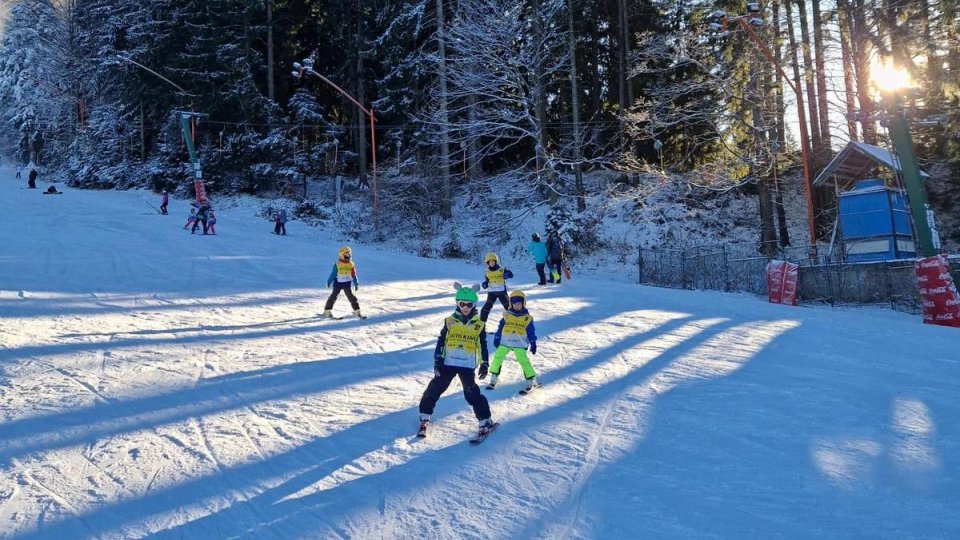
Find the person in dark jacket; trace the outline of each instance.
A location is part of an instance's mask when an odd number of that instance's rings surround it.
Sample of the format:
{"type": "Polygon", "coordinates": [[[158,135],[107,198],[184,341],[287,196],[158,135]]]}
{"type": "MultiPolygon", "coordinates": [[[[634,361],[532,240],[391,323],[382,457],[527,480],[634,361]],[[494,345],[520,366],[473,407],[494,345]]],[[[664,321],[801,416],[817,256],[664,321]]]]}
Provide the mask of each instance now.
{"type": "Polygon", "coordinates": [[[434,354],[434,376],[425,390],[419,403],[420,421],[420,430],[418,435],[424,436],[437,402],[455,377],[459,377],[465,399],[470,404],[479,423],[479,438],[483,437],[494,427],[488,400],[482,393],[475,379],[475,370],[479,362],[479,379],[485,379],[489,369],[485,324],[477,315],[476,304],[479,298],[475,289],[468,287],[458,289],[455,297],[456,308],[452,315],[446,318],[440,332],[434,354]]]}
{"type": "Polygon", "coordinates": [[[553,231],[549,236],[547,242],[547,252],[549,272],[547,283],[560,283],[562,274],[562,266],[564,262],[564,245],[557,231],[553,231]]]}
{"type": "Polygon", "coordinates": [[[162,215],[168,215],[168,209],[167,211],[169,201],[169,197],[168,193],[165,189],[162,194],[162,197],[160,206],[160,210],[162,215]]]}
{"type": "Polygon", "coordinates": [[[32,168],[28,176],[28,186],[31,190],[36,188],[36,181],[38,176],[38,172],[36,168],[32,168]]]}
{"type": "Polygon", "coordinates": [[[286,235],[286,231],[285,224],[288,221],[286,209],[281,209],[278,213],[275,218],[275,229],[274,233],[278,235],[286,235]]]}
{"type": "Polygon", "coordinates": [[[195,233],[199,225],[202,224],[202,234],[204,235],[208,234],[208,213],[211,209],[211,207],[208,203],[204,203],[198,208],[196,219],[191,230],[191,234],[195,233]]]}

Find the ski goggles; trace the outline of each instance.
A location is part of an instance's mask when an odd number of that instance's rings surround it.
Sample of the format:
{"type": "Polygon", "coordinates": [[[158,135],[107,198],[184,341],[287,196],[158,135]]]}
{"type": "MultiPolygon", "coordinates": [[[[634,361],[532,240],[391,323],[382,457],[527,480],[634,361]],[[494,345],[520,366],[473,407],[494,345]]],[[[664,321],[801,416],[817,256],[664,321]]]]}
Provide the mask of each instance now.
{"type": "Polygon", "coordinates": [[[456,305],[460,308],[471,308],[475,307],[473,302],[463,301],[458,301],[456,305]]]}

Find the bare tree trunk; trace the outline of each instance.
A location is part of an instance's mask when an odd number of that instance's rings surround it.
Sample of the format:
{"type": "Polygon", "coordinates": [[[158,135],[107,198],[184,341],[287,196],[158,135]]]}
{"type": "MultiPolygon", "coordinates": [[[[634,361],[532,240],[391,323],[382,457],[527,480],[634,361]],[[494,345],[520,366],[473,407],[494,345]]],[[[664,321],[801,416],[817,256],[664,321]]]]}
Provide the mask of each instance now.
{"type": "MultiPolygon", "coordinates": [[[[787,227],[782,190],[777,175],[777,160],[779,151],[786,143],[785,117],[784,80],[780,69],[775,69],[774,74],[774,97],[776,133],[776,139],[772,145],[773,174],[772,183],[778,227],[779,245],[785,247],[790,245],[789,232],[787,227]]],[[[780,6],[781,0],[772,0],[774,58],[783,63],[782,38],[780,6]]]]}
{"type": "Polygon", "coordinates": [[[567,0],[570,61],[570,75],[572,100],[571,100],[573,123],[574,164],[575,184],[578,211],[582,212],[586,209],[585,194],[581,164],[582,141],[579,112],[579,93],[576,54],[576,42],[575,21],[573,5],[573,0],[567,0]]]}
{"type": "Polygon", "coordinates": [[[146,158],[146,148],[145,127],[145,123],[143,103],[141,98],[139,110],[140,130],[140,156],[141,162],[145,162],[146,158]]]}
{"type": "Polygon", "coordinates": [[[816,76],[817,92],[819,100],[820,126],[820,136],[823,153],[821,157],[821,163],[826,163],[828,156],[832,155],[827,86],[826,81],[824,34],[824,28],[820,6],[820,0],[812,0],[814,41],[816,57],[816,76]]]}
{"type": "Polygon", "coordinates": [[[804,81],[806,89],[811,142],[812,150],[812,170],[818,170],[822,161],[822,142],[820,134],[818,103],[815,86],[814,65],[810,45],[810,37],[806,4],[805,0],[797,0],[798,16],[800,22],[802,53],[804,65],[804,81]]]}
{"type": "Polygon", "coordinates": [[[273,21],[273,0],[266,0],[267,22],[266,20],[267,30],[267,85],[268,97],[271,101],[275,101],[274,61],[273,21]]]}
{"type": "MultiPolygon", "coordinates": [[[[769,146],[766,129],[761,129],[765,123],[762,104],[766,101],[766,92],[764,88],[765,70],[766,64],[761,61],[759,50],[755,49],[752,65],[751,85],[754,102],[751,121],[754,140],[754,146],[761,157],[769,146]]],[[[773,209],[768,181],[765,175],[757,175],[755,167],[753,171],[757,178],[758,190],[758,206],[761,225],[760,240],[762,253],[768,257],[773,257],[776,252],[776,233],[774,225],[773,209]]]]}
{"type": "Polygon", "coordinates": [[[855,117],[856,107],[854,100],[855,94],[853,72],[853,60],[851,55],[850,36],[850,19],[846,0],[837,0],[839,20],[839,34],[841,49],[841,58],[844,76],[845,98],[848,138],[852,141],[858,140],[858,131],[855,117]]]}
{"type": "MultiPolygon", "coordinates": [[[[544,86],[544,67],[541,63],[540,56],[533,66],[534,72],[534,104],[535,114],[538,126],[536,155],[537,159],[537,173],[541,188],[541,194],[545,193],[546,187],[541,175],[546,175],[551,181],[553,177],[551,170],[545,170],[547,160],[546,156],[547,134],[546,92],[544,86]]],[[[533,29],[535,42],[539,44],[542,40],[542,32],[544,28],[544,23],[540,18],[541,11],[540,0],[532,0],[530,5],[533,12],[533,17],[536,22],[533,29]]],[[[556,189],[550,189],[548,193],[552,204],[556,200],[556,189]]]]}
{"type": "Polygon", "coordinates": [[[441,206],[441,217],[450,218],[452,214],[452,197],[449,161],[449,140],[447,130],[448,122],[447,99],[448,95],[446,65],[445,20],[443,6],[443,0],[436,0],[435,5],[437,24],[437,35],[439,59],[440,111],[440,122],[442,127],[440,157],[441,190],[442,195],[441,206]]]}
{"type": "Polygon", "coordinates": [[[854,0],[850,10],[852,16],[851,41],[853,48],[854,70],[864,143],[877,144],[877,134],[875,122],[873,118],[875,106],[871,97],[869,86],[870,69],[868,53],[869,41],[869,32],[866,21],[864,0],[854,0]]]}
{"type": "MultiPolygon", "coordinates": [[[[791,62],[795,87],[802,92],[802,82],[800,70],[800,64],[798,56],[798,46],[795,34],[795,27],[792,12],[792,0],[785,0],[784,5],[786,14],[787,32],[790,46],[791,62]]],[[[813,149],[810,146],[810,141],[802,141],[798,144],[805,146],[805,150],[809,156],[813,149]]]]}

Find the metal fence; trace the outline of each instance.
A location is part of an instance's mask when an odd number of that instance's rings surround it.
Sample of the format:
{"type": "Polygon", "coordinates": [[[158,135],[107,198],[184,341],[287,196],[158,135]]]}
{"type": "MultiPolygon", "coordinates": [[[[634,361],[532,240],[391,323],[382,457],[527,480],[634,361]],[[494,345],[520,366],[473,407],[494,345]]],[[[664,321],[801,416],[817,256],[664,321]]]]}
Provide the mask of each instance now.
{"type": "MultiPolygon", "coordinates": [[[[757,254],[756,250],[735,245],[701,246],[680,249],[639,249],[639,283],[674,288],[745,292],[766,296],[765,267],[773,258],[800,264],[799,302],[815,303],[863,305],[872,304],[885,305],[901,311],[920,313],[919,292],[912,259],[893,261],[862,263],[844,263],[832,256],[822,255],[813,258],[808,247],[786,248],[772,258],[757,254]]],[[[951,256],[951,266],[955,282],[960,283],[960,256],[951,256]]]]}

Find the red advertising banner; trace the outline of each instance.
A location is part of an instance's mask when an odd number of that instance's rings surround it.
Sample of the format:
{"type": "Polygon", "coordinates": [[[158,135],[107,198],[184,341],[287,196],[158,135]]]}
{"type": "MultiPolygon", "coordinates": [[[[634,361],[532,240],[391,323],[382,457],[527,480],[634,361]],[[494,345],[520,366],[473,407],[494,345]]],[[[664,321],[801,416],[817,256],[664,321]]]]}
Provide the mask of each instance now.
{"type": "Polygon", "coordinates": [[[960,297],[949,270],[949,263],[945,255],[939,255],[919,260],[915,265],[922,305],[923,323],[954,327],[960,327],[960,297]]]}
{"type": "Polygon", "coordinates": [[[768,298],[770,303],[774,303],[792,305],[796,305],[797,301],[797,296],[799,276],[799,265],[783,261],[774,260],[769,263],[766,268],[766,275],[768,291],[768,298]]]}

